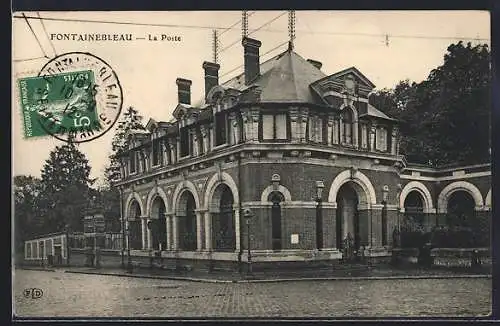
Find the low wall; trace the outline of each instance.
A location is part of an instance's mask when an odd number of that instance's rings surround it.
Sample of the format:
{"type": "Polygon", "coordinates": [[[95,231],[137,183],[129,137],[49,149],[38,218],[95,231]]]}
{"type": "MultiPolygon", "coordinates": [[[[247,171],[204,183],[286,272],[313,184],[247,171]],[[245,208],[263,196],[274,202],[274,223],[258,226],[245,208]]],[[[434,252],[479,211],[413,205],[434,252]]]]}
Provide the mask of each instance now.
{"type": "MultiPolygon", "coordinates": [[[[101,250],[101,254],[100,261],[101,267],[108,268],[117,268],[121,267],[122,258],[121,257],[121,251],[117,250],[101,250]]],[[[87,262],[87,257],[85,249],[71,249],[70,260],[70,265],[80,267],[86,266],[87,262]]]]}
{"type": "Polygon", "coordinates": [[[431,257],[433,257],[433,266],[452,267],[472,267],[472,264],[474,251],[477,251],[478,258],[481,266],[488,267],[492,266],[491,254],[489,248],[436,248],[431,250],[431,257]]]}
{"type": "MultiPolygon", "coordinates": [[[[432,266],[437,267],[466,268],[472,267],[474,252],[476,250],[480,265],[484,267],[492,267],[491,254],[489,248],[435,248],[430,251],[430,255],[432,266]]],[[[419,262],[420,250],[417,248],[394,248],[392,251],[392,263],[398,265],[407,265],[416,264],[419,262]]]]}

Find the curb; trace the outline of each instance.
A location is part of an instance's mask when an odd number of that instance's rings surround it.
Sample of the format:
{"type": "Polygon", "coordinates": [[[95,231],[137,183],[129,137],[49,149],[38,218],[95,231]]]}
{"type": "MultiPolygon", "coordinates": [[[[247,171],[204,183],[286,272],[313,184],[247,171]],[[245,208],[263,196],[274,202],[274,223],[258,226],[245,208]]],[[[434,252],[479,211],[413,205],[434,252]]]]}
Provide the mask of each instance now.
{"type": "Polygon", "coordinates": [[[304,278],[291,278],[269,279],[225,280],[207,279],[203,278],[183,277],[169,276],[149,275],[118,273],[95,272],[91,271],[76,271],[66,270],[65,273],[67,273],[113,276],[152,279],[174,280],[179,281],[186,281],[208,283],[269,283],[286,282],[309,281],[350,281],[373,280],[399,280],[422,279],[460,279],[491,278],[492,274],[474,274],[452,275],[433,275],[393,276],[376,276],[354,277],[326,277],[304,278]]]}
{"type": "Polygon", "coordinates": [[[121,277],[137,278],[154,279],[172,280],[183,281],[199,282],[210,283],[235,283],[235,281],[229,280],[219,280],[198,278],[184,277],[169,276],[153,275],[131,274],[123,273],[108,273],[104,272],[82,271],[76,271],[66,270],[65,273],[83,274],[94,275],[114,276],[121,277]]]}
{"type": "Polygon", "coordinates": [[[26,270],[37,271],[55,272],[56,272],[56,269],[52,269],[38,268],[24,267],[20,266],[16,266],[16,269],[26,270]]]}
{"type": "Polygon", "coordinates": [[[248,280],[240,280],[236,282],[241,283],[259,283],[282,282],[312,281],[351,281],[374,280],[398,280],[421,279],[446,279],[469,278],[491,278],[491,275],[438,275],[418,276],[377,276],[355,277],[327,277],[305,278],[294,278],[272,279],[248,280]]]}

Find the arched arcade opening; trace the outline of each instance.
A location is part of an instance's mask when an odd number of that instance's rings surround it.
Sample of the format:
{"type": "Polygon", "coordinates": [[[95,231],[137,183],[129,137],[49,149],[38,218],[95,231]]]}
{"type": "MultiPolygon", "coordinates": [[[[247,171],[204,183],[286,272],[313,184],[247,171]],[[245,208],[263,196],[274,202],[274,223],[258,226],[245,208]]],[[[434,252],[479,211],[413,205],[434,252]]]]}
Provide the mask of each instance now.
{"type": "Polygon", "coordinates": [[[193,195],[190,190],[185,189],[182,193],[179,199],[177,206],[176,214],[178,223],[177,233],[179,241],[179,249],[187,251],[195,251],[197,248],[197,236],[196,229],[197,231],[196,216],[196,204],[195,199],[193,195]]]}
{"type": "Polygon", "coordinates": [[[163,200],[159,195],[153,201],[151,208],[150,224],[149,226],[151,231],[152,245],[153,250],[166,250],[167,248],[166,220],[165,211],[166,213],[166,208],[165,204],[163,200]]]}
{"type": "Polygon", "coordinates": [[[130,204],[128,218],[128,237],[129,245],[130,249],[137,250],[141,249],[142,245],[141,213],[141,209],[139,203],[134,199],[130,204]]]}
{"type": "Polygon", "coordinates": [[[215,188],[210,208],[210,212],[212,220],[212,248],[216,251],[232,251],[236,250],[236,232],[235,223],[234,200],[233,194],[230,188],[226,184],[222,183],[215,188]]]}

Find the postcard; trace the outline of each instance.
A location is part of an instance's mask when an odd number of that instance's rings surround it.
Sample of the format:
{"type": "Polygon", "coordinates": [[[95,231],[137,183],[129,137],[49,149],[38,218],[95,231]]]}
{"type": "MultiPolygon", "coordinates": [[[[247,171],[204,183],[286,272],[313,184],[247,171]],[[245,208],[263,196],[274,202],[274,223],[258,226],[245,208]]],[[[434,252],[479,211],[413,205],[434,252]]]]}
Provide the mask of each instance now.
{"type": "Polygon", "coordinates": [[[248,11],[64,12],[50,11],[12,12],[12,142],[13,146],[12,283],[13,318],[153,318],[174,319],[315,318],[402,317],[489,317],[492,306],[490,84],[490,13],[479,11],[248,11]]]}

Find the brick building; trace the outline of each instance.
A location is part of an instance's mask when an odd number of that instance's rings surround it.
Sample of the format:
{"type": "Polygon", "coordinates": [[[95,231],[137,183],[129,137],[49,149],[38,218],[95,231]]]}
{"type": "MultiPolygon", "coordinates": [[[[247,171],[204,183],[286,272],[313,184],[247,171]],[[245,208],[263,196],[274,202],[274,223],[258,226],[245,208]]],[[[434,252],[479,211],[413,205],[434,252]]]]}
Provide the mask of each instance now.
{"type": "Polygon", "coordinates": [[[130,135],[128,151],[121,155],[121,178],[115,183],[122,193],[124,224],[129,233],[128,242],[133,259],[148,256],[155,252],[163,257],[206,266],[206,261],[233,264],[246,260],[247,246],[249,242],[253,260],[257,263],[320,261],[338,261],[345,253],[346,239],[351,239],[353,251],[368,257],[386,257],[390,255],[393,242],[393,232],[410,213],[426,228],[447,223],[449,201],[461,201],[461,214],[472,214],[476,218],[488,221],[491,207],[491,173],[489,164],[436,170],[409,164],[398,152],[398,122],[371,105],[368,98],[375,85],[354,67],[328,75],[322,71],[320,62],[303,58],[290,48],[263,63],[259,61],[260,41],[244,37],[244,73],[220,84],[217,64],[204,61],[205,97],[200,105],[192,105],[190,80],[177,78],[178,102],[170,122],[149,120],[146,132],[137,132],[130,135]],[[247,207],[252,213],[248,226],[242,212],[247,207]]]}

